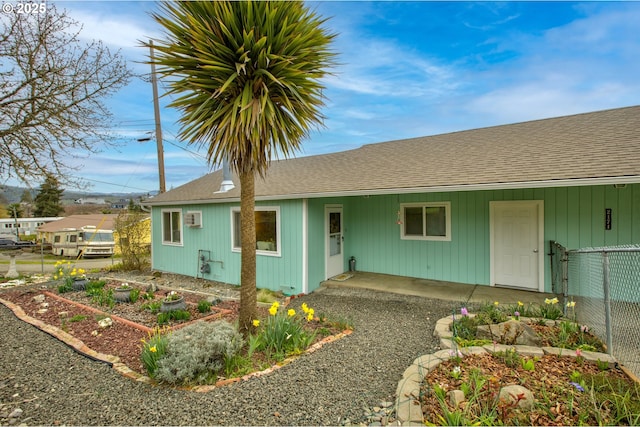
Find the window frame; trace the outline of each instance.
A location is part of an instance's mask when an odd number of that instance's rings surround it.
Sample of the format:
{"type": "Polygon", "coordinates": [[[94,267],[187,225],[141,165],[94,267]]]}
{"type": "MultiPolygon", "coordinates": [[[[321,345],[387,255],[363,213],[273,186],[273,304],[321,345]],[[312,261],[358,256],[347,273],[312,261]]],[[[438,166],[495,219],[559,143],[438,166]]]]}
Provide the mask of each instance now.
{"type": "MultiPolygon", "coordinates": [[[[256,249],[256,255],[260,255],[276,257],[281,257],[282,244],[281,233],[281,215],[280,206],[256,206],[254,210],[255,212],[260,211],[275,211],[276,215],[276,251],[260,250],[256,249]]],[[[231,252],[241,253],[241,247],[235,246],[235,215],[240,213],[240,206],[230,208],[230,214],[231,248],[231,252]]]]}
{"type": "Polygon", "coordinates": [[[183,246],[184,237],[183,226],[183,216],[182,209],[161,209],[161,228],[162,244],[170,246],[183,246]],[[177,221],[178,225],[179,239],[177,242],[173,240],[173,229],[171,229],[171,240],[165,240],[165,215],[167,212],[170,216],[170,223],[173,224],[173,215],[178,213],[179,217],[179,221],[177,221]]]}
{"type": "Polygon", "coordinates": [[[440,202],[426,202],[404,203],[400,203],[400,210],[402,221],[400,229],[400,236],[401,240],[412,240],[435,241],[451,241],[451,201],[442,201],[440,202]],[[445,236],[433,236],[427,235],[427,222],[426,208],[430,207],[444,207],[445,211],[445,236]],[[422,223],[423,235],[407,235],[406,232],[405,209],[409,207],[418,207],[422,208],[422,223]]]}

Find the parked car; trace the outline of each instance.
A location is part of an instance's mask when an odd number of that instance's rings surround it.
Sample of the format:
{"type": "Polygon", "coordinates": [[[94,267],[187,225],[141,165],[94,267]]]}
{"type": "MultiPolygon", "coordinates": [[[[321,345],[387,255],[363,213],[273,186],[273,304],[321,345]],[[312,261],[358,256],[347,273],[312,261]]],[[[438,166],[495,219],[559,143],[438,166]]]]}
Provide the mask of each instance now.
{"type": "Polygon", "coordinates": [[[3,250],[18,249],[25,248],[35,246],[35,242],[31,241],[15,241],[8,239],[0,239],[0,250],[5,249],[3,250]]]}

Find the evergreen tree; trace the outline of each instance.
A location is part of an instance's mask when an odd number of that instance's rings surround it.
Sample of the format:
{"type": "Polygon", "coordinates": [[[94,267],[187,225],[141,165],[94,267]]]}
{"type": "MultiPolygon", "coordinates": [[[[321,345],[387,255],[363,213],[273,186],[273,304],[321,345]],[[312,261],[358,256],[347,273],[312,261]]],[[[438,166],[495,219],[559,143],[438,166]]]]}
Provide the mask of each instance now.
{"type": "Polygon", "coordinates": [[[35,198],[35,204],[34,215],[37,217],[55,217],[65,211],[61,203],[61,197],[64,191],[65,190],[59,188],[58,180],[54,176],[49,175],[41,186],[38,193],[35,198]]]}
{"type": "Polygon", "coordinates": [[[31,190],[24,190],[20,200],[20,204],[23,209],[23,213],[22,217],[31,217],[32,215],[33,196],[31,192],[31,190]]]}
{"type": "Polygon", "coordinates": [[[11,203],[13,204],[9,204],[7,208],[6,208],[11,218],[22,218],[24,217],[24,213],[22,207],[19,203],[11,203]]]}

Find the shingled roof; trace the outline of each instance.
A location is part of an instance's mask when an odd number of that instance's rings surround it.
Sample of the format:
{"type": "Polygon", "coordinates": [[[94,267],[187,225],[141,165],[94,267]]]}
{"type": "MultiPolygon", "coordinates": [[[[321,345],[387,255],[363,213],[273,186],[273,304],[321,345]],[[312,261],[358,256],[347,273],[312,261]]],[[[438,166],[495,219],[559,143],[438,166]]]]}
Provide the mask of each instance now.
{"type": "MultiPolygon", "coordinates": [[[[640,182],[640,106],[629,107],[423,137],[365,145],[355,150],[276,161],[272,162],[264,179],[256,178],[256,200],[324,197],[328,196],[471,190],[478,189],[523,188],[580,185],[615,182],[640,182]]],[[[222,193],[218,193],[223,177],[222,171],[218,170],[146,201],[152,205],[217,202],[238,200],[240,196],[238,177],[233,176],[235,189],[222,193]]]]}
{"type": "Polygon", "coordinates": [[[114,222],[118,215],[116,214],[89,214],[87,215],[71,215],[58,220],[46,223],[38,227],[38,231],[43,232],[54,232],[62,230],[66,228],[79,228],[85,226],[94,226],[100,229],[107,230],[114,230],[114,222]]]}

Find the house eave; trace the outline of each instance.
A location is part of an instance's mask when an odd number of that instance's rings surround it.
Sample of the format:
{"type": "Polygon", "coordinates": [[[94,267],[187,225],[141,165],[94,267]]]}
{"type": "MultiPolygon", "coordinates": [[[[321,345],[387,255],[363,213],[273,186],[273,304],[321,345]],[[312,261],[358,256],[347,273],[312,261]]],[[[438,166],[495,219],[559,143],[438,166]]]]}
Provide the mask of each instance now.
{"type": "MultiPolygon", "coordinates": [[[[414,187],[399,187],[379,189],[370,189],[346,190],[331,192],[303,193],[257,196],[255,201],[265,201],[319,198],[402,194],[452,192],[524,189],[608,185],[635,184],[640,182],[640,175],[627,176],[547,180],[510,182],[487,183],[456,185],[449,185],[414,187]]],[[[240,199],[236,197],[218,198],[181,201],[173,201],[144,203],[149,206],[165,206],[207,204],[239,203],[240,199]]]]}

